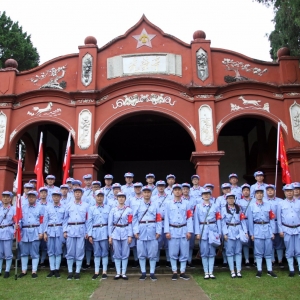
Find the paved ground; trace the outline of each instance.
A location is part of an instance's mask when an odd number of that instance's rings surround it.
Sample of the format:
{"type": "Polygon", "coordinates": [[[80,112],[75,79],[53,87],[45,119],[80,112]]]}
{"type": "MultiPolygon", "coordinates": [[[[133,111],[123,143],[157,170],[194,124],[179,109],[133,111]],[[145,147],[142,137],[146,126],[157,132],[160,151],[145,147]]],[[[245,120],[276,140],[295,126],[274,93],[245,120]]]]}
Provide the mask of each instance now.
{"type": "Polygon", "coordinates": [[[157,275],[158,279],[156,282],[152,282],[148,277],[146,281],[139,281],[139,275],[131,275],[128,281],[121,280],[115,281],[112,276],[107,280],[103,280],[100,286],[90,298],[94,300],[103,299],[112,299],[116,300],[120,299],[125,300],[133,299],[146,300],[157,300],[161,299],[168,300],[178,300],[190,298],[190,299],[209,300],[208,296],[204,292],[197,284],[193,278],[187,281],[180,279],[176,281],[171,281],[171,275],[157,275]]]}

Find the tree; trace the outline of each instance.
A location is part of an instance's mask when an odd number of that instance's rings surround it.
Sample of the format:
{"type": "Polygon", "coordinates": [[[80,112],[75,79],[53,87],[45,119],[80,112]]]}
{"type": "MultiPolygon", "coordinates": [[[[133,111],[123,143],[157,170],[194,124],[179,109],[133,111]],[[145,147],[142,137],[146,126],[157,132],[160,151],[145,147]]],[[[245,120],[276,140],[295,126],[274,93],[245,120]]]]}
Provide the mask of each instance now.
{"type": "Polygon", "coordinates": [[[300,56],[300,0],[255,0],[258,2],[263,4],[267,6],[273,6],[275,16],[273,20],[275,24],[275,30],[268,34],[268,38],[270,42],[271,46],[270,54],[272,59],[275,60],[277,57],[277,51],[282,47],[288,47],[292,56],[300,56]]]}
{"type": "Polygon", "coordinates": [[[22,25],[20,28],[18,22],[14,22],[7,16],[5,12],[1,13],[0,11],[0,68],[4,68],[4,64],[7,59],[11,58],[15,59],[18,63],[18,69],[21,71],[30,69],[38,66],[40,58],[36,48],[33,45],[31,41],[31,36],[22,30],[22,25]]]}

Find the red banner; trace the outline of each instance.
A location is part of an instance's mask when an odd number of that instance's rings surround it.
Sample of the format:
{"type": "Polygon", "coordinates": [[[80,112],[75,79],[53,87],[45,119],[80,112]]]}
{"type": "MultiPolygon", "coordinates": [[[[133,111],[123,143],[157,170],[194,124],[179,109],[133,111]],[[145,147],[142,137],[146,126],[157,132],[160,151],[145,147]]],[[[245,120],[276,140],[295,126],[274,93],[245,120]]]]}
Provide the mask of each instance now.
{"type": "Polygon", "coordinates": [[[282,182],[286,184],[288,184],[292,183],[291,177],[288,164],[285,147],[284,145],[284,141],[282,131],[280,126],[279,139],[279,155],[278,159],[280,163],[282,170],[282,182]]]}
{"type": "Polygon", "coordinates": [[[63,178],[63,184],[66,184],[66,181],[69,176],[70,165],[71,155],[71,133],[70,131],[66,148],[66,150],[63,165],[63,169],[64,173],[63,178]]]}
{"type": "Polygon", "coordinates": [[[37,176],[37,183],[36,187],[37,191],[42,187],[44,186],[43,169],[44,156],[43,155],[43,133],[41,132],[39,147],[38,157],[37,158],[35,167],[34,172],[37,176]]]}
{"type": "MultiPolygon", "coordinates": [[[[16,205],[16,211],[15,220],[16,224],[19,224],[19,222],[22,218],[22,207],[21,203],[22,183],[22,159],[21,154],[22,152],[21,147],[22,147],[20,143],[19,145],[19,153],[18,168],[16,180],[16,188],[17,192],[16,205]]],[[[21,240],[21,232],[19,227],[18,225],[16,232],[16,238],[19,243],[21,240]]]]}

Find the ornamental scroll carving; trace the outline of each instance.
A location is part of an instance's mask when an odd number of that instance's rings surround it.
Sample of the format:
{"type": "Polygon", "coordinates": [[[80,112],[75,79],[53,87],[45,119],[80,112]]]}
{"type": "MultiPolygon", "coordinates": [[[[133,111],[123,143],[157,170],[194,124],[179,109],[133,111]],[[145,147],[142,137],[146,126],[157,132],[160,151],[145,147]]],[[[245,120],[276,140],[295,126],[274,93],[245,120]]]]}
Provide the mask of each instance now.
{"type": "Polygon", "coordinates": [[[78,132],[78,145],[80,149],[87,149],[90,147],[91,143],[91,128],[92,118],[92,114],[88,109],[84,109],[79,113],[78,132]]]}
{"type": "Polygon", "coordinates": [[[198,113],[199,117],[199,124],[200,140],[203,145],[208,146],[212,144],[214,140],[213,123],[212,114],[212,110],[210,106],[208,105],[202,105],[199,109],[198,113]]]}
{"type": "Polygon", "coordinates": [[[82,68],[81,81],[84,86],[89,86],[92,81],[93,62],[93,58],[91,54],[88,53],[84,55],[82,59],[82,68]]]}
{"type": "Polygon", "coordinates": [[[196,55],[197,61],[197,71],[199,79],[200,79],[203,81],[207,79],[209,75],[208,64],[207,52],[201,48],[197,51],[196,55]]]}
{"type": "Polygon", "coordinates": [[[295,100],[294,102],[290,107],[290,116],[292,128],[293,137],[296,141],[300,142],[300,106],[295,100]]]}
{"type": "Polygon", "coordinates": [[[7,117],[1,110],[0,115],[0,149],[2,149],[5,143],[6,132],[7,122],[7,117]]]}

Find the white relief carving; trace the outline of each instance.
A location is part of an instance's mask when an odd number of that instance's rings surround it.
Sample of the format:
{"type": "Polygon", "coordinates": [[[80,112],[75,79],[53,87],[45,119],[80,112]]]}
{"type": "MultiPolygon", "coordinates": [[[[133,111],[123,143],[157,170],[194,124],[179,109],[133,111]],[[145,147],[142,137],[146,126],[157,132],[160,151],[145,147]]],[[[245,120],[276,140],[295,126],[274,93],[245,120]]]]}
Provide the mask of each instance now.
{"type": "Polygon", "coordinates": [[[41,86],[40,85],[40,89],[45,88],[64,89],[66,86],[66,82],[64,81],[59,82],[57,81],[64,77],[66,71],[66,65],[61,67],[56,68],[52,68],[43,72],[39,75],[34,75],[36,76],[27,80],[29,80],[35,85],[39,85],[38,82],[45,79],[45,78],[50,77],[50,80],[46,83],[41,86]]]}
{"type": "Polygon", "coordinates": [[[40,117],[41,116],[49,116],[53,117],[57,116],[61,114],[61,109],[59,108],[55,109],[57,110],[52,111],[53,103],[51,102],[49,102],[47,106],[43,108],[37,107],[33,107],[32,110],[34,112],[29,111],[28,110],[27,115],[40,117]]]}
{"type": "Polygon", "coordinates": [[[224,124],[222,121],[223,120],[221,120],[216,127],[216,132],[218,133],[221,128],[224,124]]]}
{"type": "Polygon", "coordinates": [[[92,99],[81,99],[76,101],[79,103],[94,103],[94,100],[92,99]]]}
{"type": "Polygon", "coordinates": [[[189,124],[188,128],[191,132],[195,140],[196,140],[196,131],[194,127],[190,124],[189,124]]]}
{"type": "Polygon", "coordinates": [[[209,75],[208,66],[208,56],[206,51],[201,48],[196,52],[197,68],[198,72],[198,78],[202,80],[203,81],[207,79],[209,75]]]}
{"type": "Polygon", "coordinates": [[[208,99],[212,97],[212,95],[203,94],[201,95],[197,95],[194,97],[198,98],[203,99],[208,99]]]}
{"type": "Polygon", "coordinates": [[[81,81],[84,86],[88,86],[92,81],[92,76],[93,62],[93,58],[91,54],[87,53],[83,56],[82,61],[82,70],[81,81]]]}
{"type": "Polygon", "coordinates": [[[300,96],[300,93],[294,92],[290,92],[292,93],[288,93],[285,95],[290,96],[300,96]]]}
{"type": "Polygon", "coordinates": [[[15,103],[13,105],[14,108],[21,106],[21,103],[19,102],[15,103]]]}
{"type": "Polygon", "coordinates": [[[237,98],[239,99],[237,100],[241,100],[243,101],[243,105],[249,105],[260,106],[259,102],[261,102],[261,100],[247,100],[242,96],[241,96],[237,98]]]}
{"type": "Polygon", "coordinates": [[[269,107],[269,103],[265,103],[262,109],[268,112],[270,112],[269,107]]]}
{"type": "Polygon", "coordinates": [[[290,116],[292,128],[293,137],[296,141],[300,142],[300,106],[295,100],[294,102],[290,107],[290,116]]]}
{"type": "Polygon", "coordinates": [[[2,149],[5,143],[6,131],[7,122],[7,118],[6,114],[4,114],[1,110],[0,115],[0,149],[2,149]]]}
{"type": "Polygon", "coordinates": [[[279,120],[281,125],[288,134],[288,132],[287,126],[280,118],[279,120]]]}
{"type": "Polygon", "coordinates": [[[190,100],[194,100],[194,97],[190,97],[190,96],[183,92],[180,92],[180,95],[184,97],[185,97],[190,100]]]}
{"type": "Polygon", "coordinates": [[[8,141],[12,142],[11,141],[16,134],[17,132],[16,128],[10,135],[10,140],[8,141]]]}
{"type": "Polygon", "coordinates": [[[214,140],[213,125],[212,114],[212,110],[210,106],[208,105],[202,105],[199,109],[198,113],[199,117],[200,140],[202,144],[207,146],[212,144],[214,140]]]}
{"type": "Polygon", "coordinates": [[[85,109],[79,113],[78,132],[78,146],[82,149],[88,149],[91,144],[91,130],[92,114],[89,110],[85,109]]]}
{"type": "Polygon", "coordinates": [[[5,107],[9,106],[9,103],[6,103],[2,102],[1,104],[0,102],[0,107],[5,107]]]}
{"type": "Polygon", "coordinates": [[[72,100],[70,100],[70,104],[75,105],[76,105],[76,101],[72,100]]]}
{"type": "Polygon", "coordinates": [[[223,98],[223,95],[221,94],[217,95],[216,94],[215,99],[218,100],[223,98]]]}
{"type": "Polygon", "coordinates": [[[100,99],[96,101],[96,104],[98,104],[102,101],[106,100],[109,96],[110,95],[106,95],[100,99]]]}
{"type": "Polygon", "coordinates": [[[174,105],[176,101],[172,101],[171,97],[167,96],[164,96],[164,94],[156,95],[158,94],[152,94],[149,96],[148,94],[144,95],[142,94],[139,96],[136,94],[133,95],[128,97],[127,95],[123,96],[126,99],[119,99],[116,101],[116,105],[112,104],[114,110],[115,109],[116,109],[123,106],[135,106],[139,103],[146,102],[150,102],[154,105],[161,104],[168,104],[172,106],[174,106],[174,105]]]}
{"type": "Polygon", "coordinates": [[[235,104],[230,103],[231,107],[231,111],[234,112],[232,111],[237,111],[243,109],[243,108],[235,104]]]}
{"type": "Polygon", "coordinates": [[[76,133],[74,129],[73,128],[72,126],[70,129],[70,131],[71,133],[74,139],[75,139],[76,135],[76,133]]]}
{"type": "Polygon", "coordinates": [[[283,94],[273,93],[273,96],[279,98],[283,98],[283,94]]]}
{"type": "Polygon", "coordinates": [[[99,127],[97,131],[95,134],[94,141],[94,143],[95,145],[98,138],[102,131],[99,127]]]}

